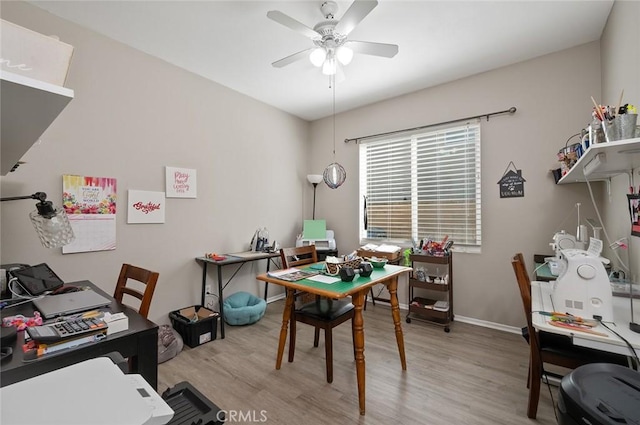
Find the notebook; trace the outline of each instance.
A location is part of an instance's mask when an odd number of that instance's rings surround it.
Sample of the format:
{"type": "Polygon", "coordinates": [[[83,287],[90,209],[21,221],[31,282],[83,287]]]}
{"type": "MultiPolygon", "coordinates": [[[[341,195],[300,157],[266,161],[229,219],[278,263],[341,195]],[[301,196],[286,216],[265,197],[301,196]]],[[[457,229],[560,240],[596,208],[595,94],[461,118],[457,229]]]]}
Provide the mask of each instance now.
{"type": "Polygon", "coordinates": [[[69,315],[110,305],[112,300],[103,296],[92,290],[82,290],[84,291],[71,292],[55,295],[50,295],[42,298],[34,299],[33,304],[45,319],[69,315]]]}

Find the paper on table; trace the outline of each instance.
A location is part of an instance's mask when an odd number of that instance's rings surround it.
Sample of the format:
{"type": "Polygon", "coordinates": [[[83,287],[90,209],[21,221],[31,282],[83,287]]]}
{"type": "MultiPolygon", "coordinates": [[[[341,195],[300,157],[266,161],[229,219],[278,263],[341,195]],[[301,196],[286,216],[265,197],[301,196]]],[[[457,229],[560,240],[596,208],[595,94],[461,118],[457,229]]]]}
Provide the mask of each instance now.
{"type": "Polygon", "coordinates": [[[317,276],[308,277],[307,280],[311,280],[319,282],[328,284],[332,284],[340,280],[340,278],[333,277],[324,275],[315,275],[317,276]]]}
{"type": "Polygon", "coordinates": [[[393,253],[398,251],[402,248],[401,247],[393,245],[388,245],[384,244],[377,247],[376,251],[389,253],[393,253]]]}

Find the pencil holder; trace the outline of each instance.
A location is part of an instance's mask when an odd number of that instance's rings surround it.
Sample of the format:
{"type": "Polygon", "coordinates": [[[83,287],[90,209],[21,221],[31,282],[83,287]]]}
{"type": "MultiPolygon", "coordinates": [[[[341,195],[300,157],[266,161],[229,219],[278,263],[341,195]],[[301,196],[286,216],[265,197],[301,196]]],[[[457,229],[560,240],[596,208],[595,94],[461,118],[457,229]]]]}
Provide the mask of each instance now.
{"type": "Polygon", "coordinates": [[[619,122],[619,134],[620,140],[630,139],[635,137],[637,118],[637,114],[619,114],[616,118],[619,122]]]}

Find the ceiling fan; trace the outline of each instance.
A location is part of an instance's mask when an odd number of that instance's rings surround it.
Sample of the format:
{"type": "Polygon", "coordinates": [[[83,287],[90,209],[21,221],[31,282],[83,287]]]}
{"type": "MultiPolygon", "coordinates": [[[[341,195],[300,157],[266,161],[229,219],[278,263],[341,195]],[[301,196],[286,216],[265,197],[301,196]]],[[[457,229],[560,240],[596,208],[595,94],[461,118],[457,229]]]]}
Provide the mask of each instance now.
{"type": "Polygon", "coordinates": [[[334,19],[338,8],[337,2],[331,1],[326,1],[321,4],[320,9],[325,19],[314,26],[313,29],[279,11],[268,11],[267,17],[311,39],[315,46],[296,53],[272,63],[274,67],[280,68],[307,57],[315,66],[320,67],[325,75],[335,75],[338,68],[338,64],[347,65],[351,62],[354,53],[358,53],[391,58],[398,53],[398,45],[362,41],[348,40],[347,36],[377,5],[378,1],[362,0],[355,0],[339,20],[334,19]]]}

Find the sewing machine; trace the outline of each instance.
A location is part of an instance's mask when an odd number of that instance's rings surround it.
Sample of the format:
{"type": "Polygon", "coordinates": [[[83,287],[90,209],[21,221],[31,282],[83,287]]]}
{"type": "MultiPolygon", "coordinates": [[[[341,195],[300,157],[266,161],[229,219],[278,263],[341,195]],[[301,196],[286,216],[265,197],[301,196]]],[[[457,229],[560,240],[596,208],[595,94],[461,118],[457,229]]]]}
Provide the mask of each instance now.
{"type": "Polygon", "coordinates": [[[609,260],[600,256],[602,249],[602,240],[591,238],[588,250],[573,248],[567,249],[557,248],[557,256],[555,260],[559,262],[560,273],[554,284],[553,292],[551,296],[554,310],[560,312],[591,319],[600,315],[603,321],[613,321],[612,294],[610,282],[604,266],[609,260]]]}

